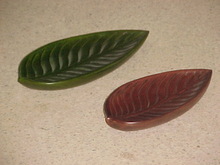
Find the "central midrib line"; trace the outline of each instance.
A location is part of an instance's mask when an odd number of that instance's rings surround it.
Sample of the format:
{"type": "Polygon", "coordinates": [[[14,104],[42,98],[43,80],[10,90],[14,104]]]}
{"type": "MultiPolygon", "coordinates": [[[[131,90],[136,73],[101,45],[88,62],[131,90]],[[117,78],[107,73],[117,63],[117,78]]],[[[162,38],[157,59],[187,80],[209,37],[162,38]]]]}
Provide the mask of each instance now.
{"type": "MultiPolygon", "coordinates": [[[[106,54],[106,55],[112,52],[112,50],[112,49],[118,50],[122,49],[128,45],[123,46],[119,45],[114,48],[111,49],[111,50],[107,50],[105,53],[105,51],[99,54],[98,57],[93,55],[89,58],[85,60],[80,62],[75,65],[73,64],[69,66],[71,67],[61,69],[54,72],[50,72],[50,73],[37,77],[33,77],[32,79],[34,80],[38,80],[48,76],[51,77],[51,76],[55,76],[61,72],[65,71],[70,70],[74,67],[77,67],[81,65],[82,64],[88,64],[92,61],[99,58],[100,57],[105,57],[101,55],[105,54],[106,54]]],[[[141,39],[142,38],[137,38],[137,39],[130,43],[128,44],[131,44],[135,42],[139,43],[141,39]]],[[[129,49],[125,51],[126,53],[132,50],[132,48],[129,48],[129,49]]],[[[116,59],[116,60],[120,59],[123,55],[123,54],[119,56],[120,57],[116,59]]],[[[76,77],[82,76],[80,75],[76,77]]]]}

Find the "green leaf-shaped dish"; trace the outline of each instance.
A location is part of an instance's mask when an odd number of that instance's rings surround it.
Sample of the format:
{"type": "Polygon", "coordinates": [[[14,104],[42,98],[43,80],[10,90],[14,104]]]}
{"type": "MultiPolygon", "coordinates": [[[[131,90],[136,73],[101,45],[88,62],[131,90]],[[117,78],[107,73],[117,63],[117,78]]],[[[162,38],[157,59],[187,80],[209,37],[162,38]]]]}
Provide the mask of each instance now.
{"type": "Polygon", "coordinates": [[[79,85],[87,82],[104,74],[100,73],[107,73],[104,71],[109,71],[122,62],[134,53],[143,43],[147,37],[149,32],[140,30],[120,30],[116,31],[111,31],[101,32],[83,35],[69,38],[53,42],[39,48],[35,50],[26,56],[21,62],[19,66],[19,76],[18,81],[22,84],[26,86],[31,88],[44,89],[59,89],[66,88],[79,85]]]}

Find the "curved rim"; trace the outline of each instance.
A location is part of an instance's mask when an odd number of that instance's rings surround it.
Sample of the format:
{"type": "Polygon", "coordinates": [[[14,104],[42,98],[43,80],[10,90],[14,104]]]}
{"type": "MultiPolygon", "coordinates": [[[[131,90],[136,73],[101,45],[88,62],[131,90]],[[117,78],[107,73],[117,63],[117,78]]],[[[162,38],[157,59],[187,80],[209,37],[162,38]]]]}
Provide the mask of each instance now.
{"type": "Polygon", "coordinates": [[[187,111],[197,103],[201,98],[204,94],[208,87],[210,83],[212,72],[212,70],[208,69],[181,69],[183,70],[178,70],[165,72],[140,78],[129,82],[124,84],[121,86],[117,88],[109,95],[104,104],[104,108],[105,120],[107,124],[113,128],[124,131],[135,131],[148,128],[162,124],[168,122],[173,119],[181,115],[187,111]],[[108,108],[106,104],[107,104],[108,98],[111,97],[112,94],[120,88],[126,85],[131,82],[133,82],[137,80],[145,79],[153,76],[165,73],[175,72],[184,71],[197,71],[201,70],[208,71],[207,75],[208,74],[210,74],[210,78],[207,82],[206,84],[201,90],[193,99],[176,109],[166,114],[159,116],[155,117],[151,119],[139,121],[126,121],[120,120],[116,118],[108,116],[106,112],[108,108]]]}
{"type": "MultiPolygon", "coordinates": [[[[109,72],[107,71],[110,71],[114,69],[114,67],[117,67],[122,64],[141,47],[149,34],[149,31],[143,30],[113,30],[111,31],[105,31],[93,33],[86,34],[72,37],[55,41],[45,45],[37,49],[30,53],[30,54],[39,49],[51,44],[64,40],[80,37],[80,38],[85,37],[96,34],[103,34],[107,32],[129,32],[127,31],[133,32],[137,31],[138,32],[144,32],[145,35],[143,39],[139,44],[138,46],[137,46],[127,54],[121,58],[114,62],[102,68],[96,70],[87,74],[79,76],[80,77],[72,78],[67,80],[52,82],[35,81],[31,79],[24,77],[23,78],[20,74],[20,65],[19,66],[19,73],[18,82],[19,82],[24,85],[31,88],[46,90],[57,89],[63,89],[71,87],[76,86],[92,81],[93,79],[97,79],[99,77],[104,76],[102,75],[109,72]]],[[[19,63],[21,64],[23,60],[19,63]]],[[[28,56],[27,54],[26,58],[28,56]]]]}

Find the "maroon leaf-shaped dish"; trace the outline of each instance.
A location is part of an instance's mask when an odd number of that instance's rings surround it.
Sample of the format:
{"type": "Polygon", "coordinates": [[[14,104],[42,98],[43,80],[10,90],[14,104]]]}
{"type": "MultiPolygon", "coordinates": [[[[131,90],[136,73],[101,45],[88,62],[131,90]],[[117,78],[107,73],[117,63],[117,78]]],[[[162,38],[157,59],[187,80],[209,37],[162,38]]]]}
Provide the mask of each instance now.
{"type": "Polygon", "coordinates": [[[177,117],[185,112],[191,108],[202,96],[206,90],[209,84],[212,75],[212,71],[207,69],[190,69],[188,70],[181,70],[166,72],[162,73],[141,78],[127,83],[121,86],[112,92],[108,97],[105,102],[104,107],[105,119],[108,125],[112,127],[120,130],[129,131],[143,129],[158,125],[169,121],[172,119],[177,117]]]}

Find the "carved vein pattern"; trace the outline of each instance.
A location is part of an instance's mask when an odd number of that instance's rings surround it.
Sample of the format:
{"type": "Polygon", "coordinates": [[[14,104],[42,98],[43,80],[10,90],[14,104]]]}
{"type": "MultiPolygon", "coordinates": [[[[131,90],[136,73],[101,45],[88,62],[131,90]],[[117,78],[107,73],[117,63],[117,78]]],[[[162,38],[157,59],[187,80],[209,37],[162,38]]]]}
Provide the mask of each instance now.
{"type": "Polygon", "coordinates": [[[156,117],[159,117],[179,108],[191,100],[198,95],[202,88],[209,82],[210,78],[210,74],[203,70],[198,70],[196,71],[189,71],[171,72],[168,74],[163,73],[149,78],[141,79],[130,82],[120,87],[113,92],[106,101],[105,109],[107,116],[116,119],[129,122],[136,121],[149,120],[156,117]]]}
{"type": "Polygon", "coordinates": [[[33,53],[27,58],[23,60],[22,69],[22,76],[31,79],[35,81],[50,82],[54,82],[62,80],[66,80],[78,77],[82,75],[87,74],[100,69],[121,59],[125,54],[129,53],[146,37],[137,33],[127,32],[115,32],[108,36],[102,35],[97,37],[89,36],[80,40],[70,40],[59,42],[51,46],[46,46],[37,52],[33,53]]]}

